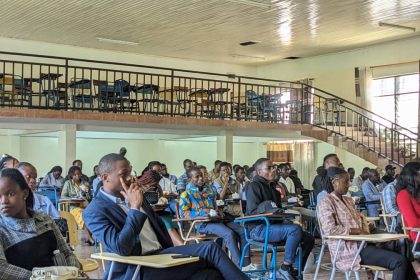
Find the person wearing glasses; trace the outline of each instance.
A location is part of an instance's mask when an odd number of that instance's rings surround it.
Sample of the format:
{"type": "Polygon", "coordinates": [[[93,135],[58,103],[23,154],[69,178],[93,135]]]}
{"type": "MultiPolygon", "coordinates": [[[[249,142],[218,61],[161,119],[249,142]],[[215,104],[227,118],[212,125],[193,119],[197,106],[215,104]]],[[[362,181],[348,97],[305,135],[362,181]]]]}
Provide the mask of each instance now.
{"type": "MultiPolygon", "coordinates": [[[[308,233],[304,232],[300,226],[296,224],[283,222],[279,223],[271,224],[269,230],[269,238],[268,242],[280,242],[285,241],[285,251],[284,260],[276,275],[279,279],[292,280],[297,278],[298,272],[298,259],[296,256],[296,251],[300,243],[302,248],[302,267],[304,267],[307,259],[314,245],[314,237],[308,233]]],[[[276,190],[274,181],[276,176],[276,171],[271,160],[264,158],[259,158],[254,165],[257,174],[249,186],[246,193],[247,200],[246,215],[264,214],[266,210],[266,204],[269,203],[281,209],[281,198],[280,193],[276,190]]],[[[254,224],[250,230],[250,237],[254,240],[263,242],[265,237],[265,225],[261,224],[254,224]]]]}

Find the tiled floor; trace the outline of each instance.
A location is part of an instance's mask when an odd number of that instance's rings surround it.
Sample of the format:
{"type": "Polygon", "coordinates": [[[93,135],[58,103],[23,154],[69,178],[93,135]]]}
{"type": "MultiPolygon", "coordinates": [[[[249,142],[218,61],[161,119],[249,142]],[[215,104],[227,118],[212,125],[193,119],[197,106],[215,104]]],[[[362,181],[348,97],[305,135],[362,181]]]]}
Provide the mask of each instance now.
{"type": "MultiPolygon", "coordinates": [[[[89,258],[90,254],[96,251],[95,250],[94,246],[79,245],[75,249],[76,255],[81,258],[89,258]]],[[[88,273],[89,277],[93,279],[102,279],[103,270],[101,262],[99,265],[99,269],[95,271],[88,273]]],[[[321,269],[319,274],[317,278],[321,280],[325,279],[329,279],[330,270],[321,269]]],[[[329,264],[331,261],[328,253],[324,254],[322,265],[323,264],[329,264]]],[[[337,272],[334,279],[340,280],[345,279],[345,275],[343,273],[337,272]]],[[[253,257],[252,261],[257,264],[261,262],[261,256],[258,254],[253,257]]],[[[314,274],[305,274],[303,278],[305,280],[313,279],[314,274]]],[[[367,279],[366,273],[362,272],[360,275],[360,279],[367,279]]],[[[282,253],[278,253],[278,259],[282,260],[282,253]]],[[[392,278],[390,274],[387,274],[385,279],[390,279],[392,278]]],[[[318,250],[314,248],[314,252],[318,252],[318,250]]]]}

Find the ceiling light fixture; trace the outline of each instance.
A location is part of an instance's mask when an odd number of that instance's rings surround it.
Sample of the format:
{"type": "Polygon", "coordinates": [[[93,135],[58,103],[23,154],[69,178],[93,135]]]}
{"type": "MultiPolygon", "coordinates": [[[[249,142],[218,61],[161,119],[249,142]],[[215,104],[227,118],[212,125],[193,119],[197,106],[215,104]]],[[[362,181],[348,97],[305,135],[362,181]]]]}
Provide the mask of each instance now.
{"type": "Polygon", "coordinates": [[[384,27],[396,28],[401,29],[409,30],[413,32],[417,31],[415,30],[417,29],[413,27],[400,25],[388,23],[383,22],[379,22],[379,26],[384,27]]]}
{"type": "Polygon", "coordinates": [[[262,1],[252,0],[227,0],[225,1],[231,2],[243,4],[251,6],[259,7],[264,8],[271,9],[272,5],[271,0],[262,1]]]}
{"type": "Polygon", "coordinates": [[[231,54],[230,56],[234,58],[245,58],[258,60],[263,61],[267,60],[266,59],[265,57],[257,56],[242,55],[240,54],[231,54]]]}
{"type": "Polygon", "coordinates": [[[140,43],[136,42],[121,40],[112,39],[101,37],[96,37],[96,40],[100,42],[111,43],[115,44],[128,45],[135,46],[140,45],[138,44],[140,43]]]}

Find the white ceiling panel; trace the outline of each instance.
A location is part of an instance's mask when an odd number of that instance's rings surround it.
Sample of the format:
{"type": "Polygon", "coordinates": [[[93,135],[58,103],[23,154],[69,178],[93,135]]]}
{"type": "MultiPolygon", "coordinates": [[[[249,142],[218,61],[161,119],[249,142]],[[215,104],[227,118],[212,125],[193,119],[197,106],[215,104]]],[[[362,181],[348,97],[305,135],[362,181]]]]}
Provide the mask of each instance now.
{"type": "Polygon", "coordinates": [[[380,22],[402,25],[420,29],[420,12],[419,1],[409,0],[269,0],[148,0],[51,0],[0,0],[0,36],[70,45],[192,59],[238,63],[265,63],[291,56],[300,56],[304,57],[339,51],[387,41],[419,35],[419,33],[404,29],[378,26],[380,22]],[[133,42],[139,45],[123,45],[107,42],[98,42],[97,37],[133,42]],[[256,45],[242,47],[238,43],[250,40],[261,41],[256,45]]]}

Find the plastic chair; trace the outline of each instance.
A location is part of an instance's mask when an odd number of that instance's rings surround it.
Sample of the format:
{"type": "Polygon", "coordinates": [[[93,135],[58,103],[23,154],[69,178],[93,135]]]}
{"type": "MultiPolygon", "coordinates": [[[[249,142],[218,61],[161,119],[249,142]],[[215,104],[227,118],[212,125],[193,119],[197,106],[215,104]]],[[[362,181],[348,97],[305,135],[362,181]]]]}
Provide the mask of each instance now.
{"type": "Polygon", "coordinates": [[[408,231],[418,232],[417,233],[416,238],[413,244],[412,251],[414,257],[419,257],[420,255],[420,251],[416,251],[416,244],[419,242],[420,238],[420,228],[407,227],[404,218],[402,214],[401,215],[402,223],[404,234],[408,235],[409,234],[408,231]]]}
{"type": "Polygon", "coordinates": [[[41,186],[38,188],[38,192],[44,196],[48,197],[54,205],[57,210],[58,208],[58,198],[57,189],[53,187],[45,186],[41,186]]]}
{"type": "MultiPolygon", "coordinates": [[[[251,246],[263,249],[262,269],[258,269],[244,272],[246,273],[263,272],[268,270],[272,272],[273,277],[272,279],[276,280],[277,263],[277,259],[276,255],[277,251],[284,250],[285,246],[285,241],[278,242],[274,243],[268,242],[268,239],[270,227],[270,220],[285,220],[285,218],[278,218],[263,216],[252,216],[246,217],[247,216],[237,219],[233,222],[239,223],[243,223],[245,231],[245,238],[247,242],[242,249],[242,253],[240,263],[240,268],[242,269],[244,260],[246,253],[251,246]],[[247,223],[257,223],[255,222],[265,223],[265,236],[264,241],[256,241],[250,238],[249,227],[246,226],[247,223]],[[267,270],[267,254],[269,250],[272,253],[270,266],[267,270]]],[[[301,279],[302,275],[301,273],[302,269],[302,248],[299,246],[296,253],[298,258],[298,269],[299,273],[298,278],[301,279]]],[[[255,251],[255,249],[251,249],[251,251],[255,251]]]]}
{"type": "MultiPolygon", "coordinates": [[[[314,280],[316,280],[319,272],[323,255],[328,238],[328,236],[323,232],[322,227],[321,221],[318,219],[319,228],[320,236],[321,234],[322,245],[320,253],[318,258],[316,270],[314,276],[314,280]]],[[[389,271],[389,269],[382,267],[379,266],[361,265],[361,268],[370,270],[375,271],[374,280],[376,280],[378,277],[379,272],[382,272],[382,276],[384,279],[384,273],[385,271],[389,271]]],[[[359,272],[357,271],[352,270],[352,271],[343,272],[345,273],[346,280],[350,280],[352,272],[356,273],[355,274],[355,279],[359,280],[359,272]]],[[[334,279],[335,271],[337,270],[335,266],[334,267],[333,265],[331,274],[330,279],[334,279]]],[[[318,206],[316,210],[316,211],[318,215],[319,210],[318,206]]],[[[342,239],[340,239],[338,245],[339,247],[342,240],[342,239]]]]}
{"type": "Polygon", "coordinates": [[[77,223],[73,215],[68,212],[64,211],[60,211],[59,213],[60,217],[66,220],[67,221],[68,229],[68,236],[69,244],[73,246],[75,246],[79,244],[78,236],[78,232],[77,223]]]}

